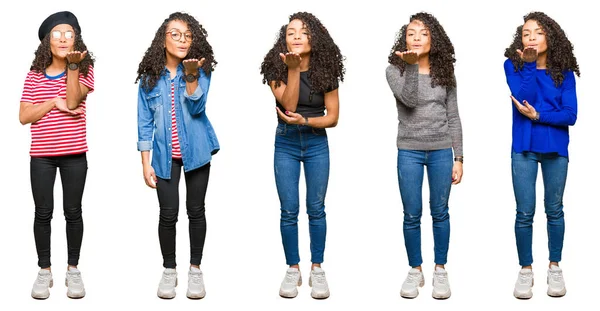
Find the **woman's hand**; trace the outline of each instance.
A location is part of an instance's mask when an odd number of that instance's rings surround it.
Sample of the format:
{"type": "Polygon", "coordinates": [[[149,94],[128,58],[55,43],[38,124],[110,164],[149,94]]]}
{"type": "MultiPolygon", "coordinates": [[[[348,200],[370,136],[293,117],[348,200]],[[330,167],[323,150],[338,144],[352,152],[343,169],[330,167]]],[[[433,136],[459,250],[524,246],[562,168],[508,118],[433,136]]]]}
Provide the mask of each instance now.
{"type": "Polygon", "coordinates": [[[154,189],[156,188],[157,178],[155,174],[155,172],[151,165],[144,165],[143,168],[143,174],[145,182],[147,186],[154,189]]]}
{"type": "Polygon", "coordinates": [[[452,173],[452,184],[455,185],[459,184],[461,182],[463,174],[463,163],[459,161],[455,161],[453,166],[452,173]]]}
{"type": "Polygon", "coordinates": [[[526,100],[523,100],[523,104],[519,103],[519,102],[516,98],[511,95],[512,96],[510,96],[515,106],[520,113],[525,116],[532,120],[537,119],[539,118],[538,114],[534,107],[529,104],[526,100]]]}
{"type": "Polygon", "coordinates": [[[72,110],[68,108],[66,99],[64,99],[60,97],[53,98],[55,107],[60,111],[68,113],[72,115],[76,115],[81,114],[83,113],[83,109],[79,106],[75,109],[72,110]]]}
{"type": "Polygon", "coordinates": [[[419,56],[417,52],[410,50],[402,52],[398,51],[397,51],[394,53],[398,56],[404,61],[408,64],[412,65],[417,63],[418,59],[419,56]]]}
{"type": "Polygon", "coordinates": [[[79,52],[81,51],[72,51],[67,53],[66,58],[69,64],[70,63],[80,63],[86,57],[87,53],[87,51],[79,52]]]}
{"type": "Polygon", "coordinates": [[[517,49],[517,52],[521,58],[524,62],[533,62],[537,60],[538,52],[537,54],[537,49],[536,49],[532,47],[527,47],[523,50],[525,51],[521,51],[520,49],[517,49]]]}
{"type": "Polygon", "coordinates": [[[295,53],[289,52],[285,54],[281,53],[279,54],[283,62],[287,65],[288,69],[298,69],[302,60],[302,59],[298,53],[295,53]]]}
{"type": "Polygon", "coordinates": [[[190,74],[194,74],[194,75],[198,73],[198,68],[202,67],[205,61],[205,58],[201,58],[200,60],[196,59],[187,59],[183,61],[184,71],[186,75],[190,74]]]}
{"type": "Polygon", "coordinates": [[[305,124],[305,120],[303,116],[297,113],[288,111],[287,110],[284,114],[277,106],[276,109],[279,116],[282,120],[288,124],[294,124],[298,125],[305,124]]]}

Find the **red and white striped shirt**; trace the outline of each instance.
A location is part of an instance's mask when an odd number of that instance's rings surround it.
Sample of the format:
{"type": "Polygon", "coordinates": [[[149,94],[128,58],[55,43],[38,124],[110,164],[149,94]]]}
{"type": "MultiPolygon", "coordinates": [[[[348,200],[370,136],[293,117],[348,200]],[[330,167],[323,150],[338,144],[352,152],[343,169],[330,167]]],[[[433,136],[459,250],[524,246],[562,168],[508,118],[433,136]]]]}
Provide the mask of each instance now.
{"type": "MultiPolygon", "coordinates": [[[[86,108],[85,99],[80,103],[83,113],[79,115],[73,115],[60,111],[55,107],[47,113],[39,120],[31,124],[31,143],[30,156],[36,157],[59,156],[84,153],[88,151],[86,136],[86,108]]],[[[37,105],[54,98],[59,97],[66,99],[66,72],[60,75],[52,77],[47,76],[42,72],[30,71],[27,75],[24,85],[21,102],[28,102],[37,105]]],[[[94,88],[94,78],[93,67],[90,66],[87,78],[80,74],[79,78],[79,82],[89,88],[88,94],[92,92],[94,88]]]]}
{"type": "Polygon", "coordinates": [[[172,158],[178,159],[182,158],[179,140],[178,137],[178,133],[176,121],[175,104],[175,93],[174,80],[171,80],[171,104],[172,102],[171,109],[171,125],[172,147],[172,158]]]}

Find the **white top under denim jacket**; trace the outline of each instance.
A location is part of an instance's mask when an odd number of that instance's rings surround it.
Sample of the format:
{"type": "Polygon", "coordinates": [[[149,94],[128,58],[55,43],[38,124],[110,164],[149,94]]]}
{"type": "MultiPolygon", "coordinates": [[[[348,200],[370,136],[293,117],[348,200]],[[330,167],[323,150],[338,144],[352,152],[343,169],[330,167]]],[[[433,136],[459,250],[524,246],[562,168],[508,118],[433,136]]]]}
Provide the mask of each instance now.
{"type": "MultiPolygon", "coordinates": [[[[210,162],[212,155],[219,151],[220,147],[214,130],[205,112],[207,96],[210,84],[210,77],[205,74],[203,70],[199,69],[198,86],[193,94],[188,95],[186,91],[186,84],[183,71],[184,67],[181,63],[177,69],[177,74],[174,80],[175,94],[175,109],[177,128],[185,173],[198,168],[210,162]]],[[[172,154],[171,117],[171,90],[170,73],[165,67],[165,73],[157,82],[156,86],[147,93],[140,85],[138,99],[138,140],[137,147],[139,151],[146,151],[153,150],[151,164],[157,176],[163,179],[170,179],[171,175],[172,154]]]]}

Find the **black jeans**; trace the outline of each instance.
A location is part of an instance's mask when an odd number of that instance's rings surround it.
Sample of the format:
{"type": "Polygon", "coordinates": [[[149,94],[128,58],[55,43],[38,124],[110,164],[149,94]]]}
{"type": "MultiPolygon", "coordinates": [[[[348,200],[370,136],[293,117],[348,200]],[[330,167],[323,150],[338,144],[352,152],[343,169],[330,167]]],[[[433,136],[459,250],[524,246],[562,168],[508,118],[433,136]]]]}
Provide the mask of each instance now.
{"type": "Polygon", "coordinates": [[[50,157],[32,157],[30,164],[30,174],[32,191],[35,205],[34,232],[39,267],[44,268],[50,267],[51,222],[54,207],[53,192],[57,167],[60,171],[63,193],[63,208],[66,221],[66,227],[68,258],[68,265],[76,266],[78,263],[83,233],[83,225],[81,204],[87,172],[87,164],[86,153],[73,155],[50,157]]]}
{"type": "MultiPolygon", "coordinates": [[[[158,232],[163,260],[163,266],[166,268],[176,268],[175,254],[176,244],[176,224],[178,219],[179,207],[179,191],[178,187],[183,165],[182,160],[172,159],[171,179],[164,179],[158,178],[157,187],[157,191],[160,208],[160,216],[158,232]]],[[[208,184],[210,168],[210,162],[200,168],[184,173],[186,182],[186,205],[189,222],[190,253],[191,255],[190,264],[195,265],[200,265],[202,256],[206,233],[205,204],[205,197],[208,184]]]]}

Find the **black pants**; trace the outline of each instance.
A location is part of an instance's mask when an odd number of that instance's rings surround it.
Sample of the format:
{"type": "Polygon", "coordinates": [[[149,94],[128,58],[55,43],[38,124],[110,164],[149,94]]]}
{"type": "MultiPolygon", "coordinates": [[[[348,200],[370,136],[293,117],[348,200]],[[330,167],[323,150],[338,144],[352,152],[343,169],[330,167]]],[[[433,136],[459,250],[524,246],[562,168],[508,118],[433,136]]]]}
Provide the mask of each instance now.
{"type": "MultiPolygon", "coordinates": [[[[176,244],[176,224],[178,219],[179,207],[179,191],[178,187],[183,165],[182,160],[172,159],[171,179],[164,179],[158,178],[157,187],[157,191],[160,208],[160,216],[158,232],[162,255],[164,268],[176,268],[175,254],[176,244]]],[[[202,256],[206,233],[205,204],[205,197],[208,184],[210,168],[210,162],[200,168],[184,173],[186,182],[186,205],[189,222],[190,253],[191,255],[190,264],[195,265],[200,265],[202,256]]]]}
{"type": "Polygon", "coordinates": [[[83,232],[83,225],[81,204],[87,172],[87,164],[86,153],[74,155],[50,157],[32,157],[30,164],[30,174],[32,190],[35,205],[34,234],[38,256],[38,265],[42,268],[50,267],[51,222],[54,207],[53,192],[57,167],[60,171],[63,193],[63,208],[66,221],[66,227],[68,258],[68,265],[78,265],[83,232]]]}

